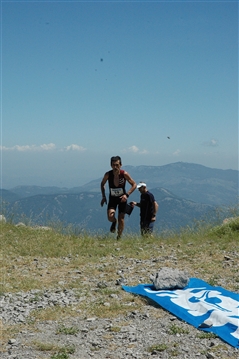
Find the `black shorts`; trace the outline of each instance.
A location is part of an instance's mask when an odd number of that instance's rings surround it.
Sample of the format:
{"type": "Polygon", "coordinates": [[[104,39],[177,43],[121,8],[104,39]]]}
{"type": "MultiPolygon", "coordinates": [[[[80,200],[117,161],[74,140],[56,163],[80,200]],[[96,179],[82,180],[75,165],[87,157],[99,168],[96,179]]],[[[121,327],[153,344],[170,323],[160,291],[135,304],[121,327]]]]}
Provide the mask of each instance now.
{"type": "Polygon", "coordinates": [[[116,210],[118,206],[118,213],[125,213],[125,212],[127,201],[125,202],[121,202],[121,198],[119,197],[114,197],[110,196],[109,198],[107,210],[112,209],[116,210]]]}

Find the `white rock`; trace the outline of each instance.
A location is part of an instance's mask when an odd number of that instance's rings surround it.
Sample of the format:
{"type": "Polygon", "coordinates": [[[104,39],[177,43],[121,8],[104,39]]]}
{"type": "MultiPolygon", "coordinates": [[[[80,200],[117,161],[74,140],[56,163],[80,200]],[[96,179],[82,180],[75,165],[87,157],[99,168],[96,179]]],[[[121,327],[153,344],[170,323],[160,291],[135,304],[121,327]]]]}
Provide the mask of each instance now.
{"type": "Polygon", "coordinates": [[[184,271],[180,271],[176,269],[166,267],[162,267],[155,275],[154,278],[151,278],[153,282],[154,286],[156,290],[167,289],[179,289],[183,288],[187,285],[189,281],[189,277],[187,273],[184,271]]]}
{"type": "Polygon", "coordinates": [[[4,215],[0,215],[0,222],[5,223],[6,223],[6,217],[4,215]]]}

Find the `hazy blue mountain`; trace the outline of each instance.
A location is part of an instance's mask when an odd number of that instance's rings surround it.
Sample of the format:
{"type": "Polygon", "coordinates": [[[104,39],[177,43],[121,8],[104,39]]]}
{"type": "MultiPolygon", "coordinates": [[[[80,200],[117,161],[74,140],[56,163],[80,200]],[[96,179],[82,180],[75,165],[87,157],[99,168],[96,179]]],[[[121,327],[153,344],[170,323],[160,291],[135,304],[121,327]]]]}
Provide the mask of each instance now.
{"type": "Polygon", "coordinates": [[[57,194],[61,193],[68,192],[68,189],[66,188],[62,188],[54,186],[45,187],[37,186],[18,186],[11,189],[10,190],[11,192],[15,194],[20,198],[28,197],[33,196],[40,194],[57,194]]]}
{"type": "MultiPolygon", "coordinates": [[[[163,166],[128,166],[124,167],[136,182],[143,181],[147,183],[148,188],[154,195],[159,204],[159,208],[156,225],[156,229],[160,230],[183,227],[187,225],[191,225],[193,221],[198,220],[204,217],[211,218],[215,216],[215,206],[225,207],[238,204],[238,171],[214,169],[199,165],[179,162],[163,166]]],[[[45,225],[50,222],[60,221],[65,224],[72,224],[81,229],[107,231],[110,225],[106,216],[106,206],[100,207],[101,194],[100,189],[101,177],[80,187],[70,189],[66,188],[31,186],[19,186],[9,190],[1,189],[1,203],[6,214],[16,222],[29,220],[33,223],[45,225]]],[[[139,231],[139,209],[135,208],[130,217],[126,216],[126,226],[128,230],[139,231]]],[[[129,200],[139,201],[140,194],[137,190],[130,196],[129,200]]]]}
{"type": "Polygon", "coordinates": [[[15,201],[19,199],[20,197],[20,196],[13,192],[8,190],[2,189],[0,191],[0,197],[2,201],[10,203],[15,201]]]}
{"type": "MultiPolygon", "coordinates": [[[[124,169],[128,171],[132,177],[137,183],[141,181],[146,182],[149,190],[156,187],[162,187],[172,192],[177,196],[197,202],[213,205],[232,205],[238,203],[238,171],[234,170],[225,170],[209,168],[201,165],[181,162],[179,162],[161,166],[125,166],[124,169]]],[[[99,178],[82,186],[70,190],[73,192],[86,191],[100,191],[100,182],[102,178],[99,178]]]]}
{"type": "MultiPolygon", "coordinates": [[[[16,201],[10,206],[8,212],[15,222],[30,220],[30,223],[35,224],[46,225],[52,222],[60,222],[65,225],[72,224],[78,228],[90,231],[101,231],[108,232],[110,225],[107,220],[106,211],[106,206],[100,207],[101,194],[94,192],[83,192],[79,194],[68,194],[40,195],[23,198],[16,201]]],[[[168,229],[177,229],[193,223],[193,221],[202,219],[206,215],[214,216],[214,207],[209,205],[202,204],[180,198],[167,190],[162,188],[155,188],[152,190],[159,205],[159,210],[157,215],[156,230],[161,231],[168,229]]],[[[126,215],[126,230],[134,232],[139,230],[139,208],[135,207],[130,217],[126,215]]],[[[135,192],[131,197],[131,200],[139,200],[139,193],[135,192]]]]}
{"type": "MultiPolygon", "coordinates": [[[[201,165],[181,162],[160,166],[125,166],[125,168],[136,182],[143,181],[147,183],[148,189],[159,187],[163,187],[172,192],[177,196],[197,202],[213,205],[232,205],[238,203],[238,171],[234,170],[225,170],[209,168],[201,165]]],[[[51,187],[29,186],[19,186],[9,190],[22,198],[40,194],[80,193],[83,192],[100,192],[100,183],[104,173],[103,171],[102,177],[91,181],[82,186],[69,189],[67,188],[51,187]]]]}

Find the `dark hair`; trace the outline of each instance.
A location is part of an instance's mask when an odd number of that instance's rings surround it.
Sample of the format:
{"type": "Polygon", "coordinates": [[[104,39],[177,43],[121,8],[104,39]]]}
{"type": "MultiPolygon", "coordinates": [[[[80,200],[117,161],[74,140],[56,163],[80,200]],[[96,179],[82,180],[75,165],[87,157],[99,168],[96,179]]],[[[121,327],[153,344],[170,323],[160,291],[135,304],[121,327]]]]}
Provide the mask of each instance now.
{"type": "Polygon", "coordinates": [[[121,164],[121,157],[119,156],[115,156],[111,157],[111,166],[113,162],[119,161],[121,166],[122,162],[121,164]]]}

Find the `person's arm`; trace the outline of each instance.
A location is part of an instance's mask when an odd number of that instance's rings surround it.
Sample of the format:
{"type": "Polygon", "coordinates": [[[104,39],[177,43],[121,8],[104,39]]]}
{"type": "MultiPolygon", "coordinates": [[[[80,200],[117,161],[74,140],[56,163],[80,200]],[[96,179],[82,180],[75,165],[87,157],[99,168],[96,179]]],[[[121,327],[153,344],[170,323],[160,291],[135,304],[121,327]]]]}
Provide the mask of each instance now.
{"type": "Polygon", "coordinates": [[[131,201],[130,204],[134,206],[141,207],[140,204],[140,202],[131,201]]]}
{"type": "Polygon", "coordinates": [[[136,182],[132,179],[128,172],[125,171],[124,174],[124,176],[127,181],[131,186],[129,190],[128,189],[127,193],[120,197],[125,201],[127,201],[127,199],[133,192],[136,188],[137,186],[136,182]]]}
{"type": "Polygon", "coordinates": [[[155,200],[153,203],[153,213],[156,217],[157,210],[158,212],[158,207],[159,207],[157,202],[155,200]]]}
{"type": "Polygon", "coordinates": [[[156,214],[158,209],[158,205],[156,201],[154,200],[152,204],[152,213],[151,220],[152,222],[156,220],[156,214]]]}
{"type": "Polygon", "coordinates": [[[101,202],[101,206],[105,205],[103,204],[106,203],[107,205],[107,200],[105,194],[105,184],[107,181],[109,177],[109,176],[108,172],[106,172],[101,182],[101,186],[100,184],[102,196],[101,202]]]}
{"type": "Polygon", "coordinates": [[[153,194],[151,192],[147,191],[148,196],[149,204],[148,210],[150,211],[151,221],[152,222],[156,220],[156,214],[158,209],[158,205],[153,194]]]}

